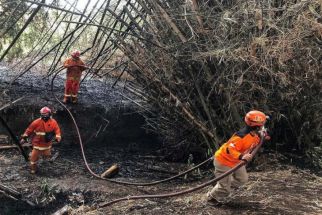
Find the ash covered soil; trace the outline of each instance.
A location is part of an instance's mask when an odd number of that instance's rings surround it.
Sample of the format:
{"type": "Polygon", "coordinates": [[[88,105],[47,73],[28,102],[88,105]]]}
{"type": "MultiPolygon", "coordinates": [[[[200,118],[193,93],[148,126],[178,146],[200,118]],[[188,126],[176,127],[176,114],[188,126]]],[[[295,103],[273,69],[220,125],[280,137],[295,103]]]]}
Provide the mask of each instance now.
{"type": "MultiPolygon", "coordinates": [[[[235,191],[227,204],[220,207],[213,207],[205,204],[204,197],[208,187],[197,192],[178,197],[166,199],[150,199],[120,202],[105,208],[96,209],[98,204],[118,198],[131,195],[163,193],[186,189],[197,185],[212,177],[210,165],[200,170],[201,174],[195,172],[184,178],[178,179],[171,182],[149,187],[139,187],[118,185],[94,178],[85,170],[79,150],[77,146],[56,146],[54,152],[59,152],[58,158],[53,162],[41,162],[38,175],[30,175],[28,167],[17,151],[0,151],[0,175],[1,183],[14,188],[21,192],[29,200],[36,203],[39,207],[35,209],[25,204],[11,200],[0,195],[1,204],[0,209],[0,214],[50,214],[67,204],[70,206],[68,214],[300,214],[322,214],[322,178],[305,169],[301,169],[278,162],[284,157],[271,154],[258,157],[264,160],[250,169],[250,181],[244,186],[235,191]]],[[[191,166],[163,161],[161,157],[153,156],[151,152],[142,153],[140,149],[97,146],[93,145],[86,150],[90,165],[95,172],[101,173],[106,168],[115,163],[120,164],[120,171],[116,178],[121,180],[132,181],[151,181],[172,176],[177,172],[191,166]]]]}
{"type": "MultiPolygon", "coordinates": [[[[50,93],[50,80],[34,75],[23,76],[8,88],[11,79],[14,75],[6,70],[0,68],[0,88],[2,96],[0,104],[4,104],[8,101],[22,96],[26,96],[23,103],[18,103],[1,113],[16,134],[21,134],[28,124],[36,117],[40,107],[44,105],[50,105],[55,111],[55,117],[61,125],[63,136],[63,143],[55,145],[52,153],[58,157],[52,162],[46,161],[40,161],[38,175],[29,174],[29,166],[16,149],[0,150],[0,183],[4,185],[15,189],[22,193],[25,199],[36,203],[37,207],[33,208],[22,201],[16,201],[0,193],[0,214],[51,214],[64,206],[69,205],[69,214],[248,214],[322,214],[322,173],[291,165],[288,158],[273,152],[260,154],[248,167],[250,174],[250,179],[248,183],[234,192],[227,203],[220,207],[213,207],[205,204],[205,194],[210,187],[182,196],[164,199],[150,199],[120,202],[104,208],[97,208],[98,204],[122,197],[132,195],[161,194],[191,188],[208,180],[213,177],[211,164],[182,178],[177,179],[170,182],[148,187],[123,186],[95,178],[86,170],[73,126],[66,112],[55,100],[50,93]]],[[[116,162],[120,166],[120,170],[115,179],[137,182],[149,182],[170,177],[191,167],[186,160],[182,163],[171,162],[162,155],[161,151],[165,146],[138,128],[142,123],[133,104],[123,99],[121,95],[123,91],[122,87],[110,90],[114,80],[96,81],[85,81],[81,88],[79,104],[69,107],[75,116],[80,128],[85,145],[85,152],[90,166],[94,172],[100,174],[116,162]]],[[[55,93],[62,99],[64,82],[63,77],[58,77],[55,81],[55,93]]]]}
{"type": "MultiPolygon", "coordinates": [[[[46,105],[50,105],[60,109],[62,108],[53,97],[52,92],[61,100],[63,100],[65,79],[65,73],[60,73],[54,78],[53,85],[53,91],[51,90],[52,86],[52,80],[53,76],[48,77],[40,72],[36,71],[32,71],[16,79],[19,74],[15,71],[9,69],[3,65],[0,64],[0,89],[1,95],[0,104],[1,104],[9,100],[23,96],[29,105],[35,104],[39,106],[46,105]]],[[[102,107],[109,109],[121,104],[128,105],[129,101],[125,100],[121,95],[127,95],[127,92],[123,90],[121,81],[112,89],[115,79],[104,79],[99,80],[93,79],[85,79],[81,84],[78,96],[79,98],[79,103],[84,107],[102,107]]]]}

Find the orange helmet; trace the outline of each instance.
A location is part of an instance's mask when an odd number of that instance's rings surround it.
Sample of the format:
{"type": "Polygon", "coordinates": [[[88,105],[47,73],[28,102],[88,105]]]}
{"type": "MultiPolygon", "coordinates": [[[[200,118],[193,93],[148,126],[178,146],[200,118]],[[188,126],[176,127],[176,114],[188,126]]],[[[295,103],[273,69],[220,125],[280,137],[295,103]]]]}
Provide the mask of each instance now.
{"type": "Polygon", "coordinates": [[[246,114],[245,119],[244,119],[246,124],[251,127],[258,126],[263,126],[265,124],[266,120],[266,116],[263,112],[255,110],[252,110],[246,114]]]}
{"type": "Polygon", "coordinates": [[[72,52],[71,55],[73,58],[79,58],[80,56],[80,51],[76,50],[72,52]]]}

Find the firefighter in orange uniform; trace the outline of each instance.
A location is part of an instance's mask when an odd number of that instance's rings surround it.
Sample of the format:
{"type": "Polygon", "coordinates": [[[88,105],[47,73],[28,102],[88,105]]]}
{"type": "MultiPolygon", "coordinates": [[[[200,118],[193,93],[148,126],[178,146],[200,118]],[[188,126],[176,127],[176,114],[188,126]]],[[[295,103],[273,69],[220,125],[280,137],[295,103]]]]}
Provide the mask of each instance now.
{"type": "Polygon", "coordinates": [[[42,155],[44,159],[49,159],[51,155],[52,141],[55,138],[57,142],[61,142],[61,133],[60,129],[56,120],[51,117],[51,110],[47,107],[43,107],[40,111],[41,117],[33,121],[28,127],[22,136],[21,143],[22,144],[26,142],[28,137],[32,137],[32,143],[33,149],[30,156],[31,172],[33,174],[35,174],[37,170],[37,162],[42,155]]]}
{"type": "Polygon", "coordinates": [[[64,103],[68,103],[70,101],[73,103],[77,103],[77,95],[79,90],[80,80],[82,75],[82,71],[86,70],[86,67],[84,63],[80,58],[80,53],[79,51],[75,51],[71,53],[71,58],[69,58],[64,62],[64,66],[67,70],[67,74],[65,86],[65,93],[63,101],[64,103]]]}
{"type": "MultiPolygon", "coordinates": [[[[246,124],[246,126],[237,132],[233,134],[233,136],[216,151],[214,156],[215,176],[217,177],[221,175],[231,169],[238,164],[241,160],[250,161],[251,157],[250,151],[256,146],[260,143],[260,136],[259,132],[264,125],[266,121],[267,117],[264,113],[256,110],[254,110],[247,113],[244,119],[246,124]]],[[[238,187],[244,184],[248,181],[248,176],[245,165],[244,165],[233,173],[217,182],[217,183],[211,191],[207,193],[207,200],[209,204],[216,206],[220,205],[226,200],[229,195],[231,190],[231,186],[238,187]]],[[[268,140],[271,139],[265,131],[265,139],[268,140]]]]}

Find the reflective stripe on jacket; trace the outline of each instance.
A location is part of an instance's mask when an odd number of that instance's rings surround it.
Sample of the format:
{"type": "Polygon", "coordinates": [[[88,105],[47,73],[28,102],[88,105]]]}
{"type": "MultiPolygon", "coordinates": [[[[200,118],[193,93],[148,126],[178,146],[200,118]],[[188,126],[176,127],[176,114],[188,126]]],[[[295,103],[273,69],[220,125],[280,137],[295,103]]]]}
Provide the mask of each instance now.
{"type": "Polygon", "coordinates": [[[32,137],[32,145],[38,147],[42,147],[46,148],[51,147],[52,143],[51,141],[46,143],[45,138],[46,132],[54,132],[56,137],[61,137],[61,132],[59,127],[58,124],[55,119],[50,119],[46,122],[40,118],[39,118],[35,120],[28,126],[28,127],[23,135],[24,136],[32,137]]]}
{"type": "Polygon", "coordinates": [[[85,66],[84,62],[80,59],[74,60],[76,59],[70,58],[68,58],[64,63],[64,67],[67,68],[67,79],[72,80],[77,80],[79,81],[81,77],[83,71],[86,69],[85,66]]]}
{"type": "Polygon", "coordinates": [[[231,167],[233,167],[238,163],[240,162],[240,159],[244,153],[248,152],[249,150],[259,144],[260,140],[260,137],[256,134],[255,134],[251,132],[244,136],[240,136],[236,133],[224,144],[215,152],[215,159],[217,160],[224,165],[231,167]]]}

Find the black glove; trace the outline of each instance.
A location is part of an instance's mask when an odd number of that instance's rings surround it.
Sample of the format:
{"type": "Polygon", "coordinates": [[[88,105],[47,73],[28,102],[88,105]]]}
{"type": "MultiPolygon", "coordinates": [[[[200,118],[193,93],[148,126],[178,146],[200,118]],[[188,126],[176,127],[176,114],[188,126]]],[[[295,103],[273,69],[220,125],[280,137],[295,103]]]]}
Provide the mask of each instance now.
{"type": "Polygon", "coordinates": [[[21,144],[23,144],[27,142],[27,138],[29,137],[25,136],[21,136],[20,143],[21,144]]]}

